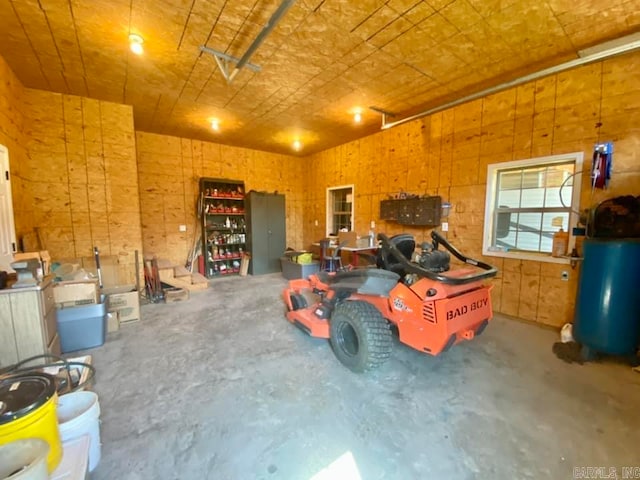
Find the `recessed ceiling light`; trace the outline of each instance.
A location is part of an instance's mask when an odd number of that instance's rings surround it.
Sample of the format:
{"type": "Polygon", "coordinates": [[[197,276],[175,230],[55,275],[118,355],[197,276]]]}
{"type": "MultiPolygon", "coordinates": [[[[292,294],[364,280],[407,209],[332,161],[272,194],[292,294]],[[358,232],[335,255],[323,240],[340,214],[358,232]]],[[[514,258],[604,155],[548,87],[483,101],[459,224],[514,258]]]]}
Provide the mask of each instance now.
{"type": "Polygon", "coordinates": [[[144,41],[142,37],[140,35],[134,34],[130,34],[129,36],[130,48],[133,53],[137,55],[141,55],[144,51],[143,46],[144,41]]]}
{"type": "Polygon", "coordinates": [[[362,115],[360,111],[356,111],[354,114],[354,122],[357,123],[361,123],[362,119],[362,115]]]}
{"type": "Polygon", "coordinates": [[[217,133],[220,129],[220,123],[218,119],[212,119],[211,122],[211,126],[212,130],[216,131],[217,133]]]}
{"type": "Polygon", "coordinates": [[[300,151],[302,148],[302,143],[300,142],[301,141],[297,139],[293,141],[292,148],[296,151],[300,151]]]}

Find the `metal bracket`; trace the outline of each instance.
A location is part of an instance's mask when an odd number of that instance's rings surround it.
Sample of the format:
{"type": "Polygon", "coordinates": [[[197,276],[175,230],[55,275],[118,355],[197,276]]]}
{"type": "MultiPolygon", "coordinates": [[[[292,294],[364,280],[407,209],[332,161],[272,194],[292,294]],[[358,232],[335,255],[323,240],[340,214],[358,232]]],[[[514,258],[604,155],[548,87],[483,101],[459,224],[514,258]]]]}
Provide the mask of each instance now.
{"type": "MultiPolygon", "coordinates": [[[[200,46],[200,51],[211,54],[214,58],[222,74],[229,84],[232,81],[234,76],[233,72],[238,68],[234,66],[231,70],[229,67],[231,63],[237,65],[241,59],[224,53],[220,51],[204,46],[200,46]]],[[[255,72],[261,72],[261,67],[257,65],[249,63],[245,63],[244,66],[255,72]]]]}
{"type": "Polygon", "coordinates": [[[240,70],[245,66],[257,72],[260,72],[260,67],[249,63],[250,58],[278,23],[290,7],[294,4],[296,0],[282,0],[282,2],[273,14],[255,39],[240,59],[212,49],[204,46],[200,46],[200,50],[214,55],[217,64],[228,83],[231,83],[240,70]],[[229,62],[235,63],[234,67],[229,73],[229,62]]]}
{"type": "Polygon", "coordinates": [[[369,109],[382,115],[382,128],[384,128],[387,123],[387,117],[392,117],[392,118],[397,116],[397,114],[382,109],[374,106],[370,106],[369,109]]]}

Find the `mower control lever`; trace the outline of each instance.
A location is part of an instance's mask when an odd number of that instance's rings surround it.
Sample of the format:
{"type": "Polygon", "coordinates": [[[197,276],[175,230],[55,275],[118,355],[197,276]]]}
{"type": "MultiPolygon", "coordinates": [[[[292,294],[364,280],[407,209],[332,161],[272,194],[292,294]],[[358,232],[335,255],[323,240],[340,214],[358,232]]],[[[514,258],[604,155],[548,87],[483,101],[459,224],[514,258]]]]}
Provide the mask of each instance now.
{"type": "Polygon", "coordinates": [[[407,259],[397,247],[391,243],[386,235],[382,233],[378,233],[378,239],[382,242],[383,256],[387,254],[391,255],[394,259],[402,265],[407,273],[414,273],[419,276],[428,278],[432,280],[451,285],[462,285],[474,282],[480,280],[493,277],[497,274],[497,268],[490,265],[484,262],[467,257],[450,244],[447,240],[434,230],[431,234],[433,242],[433,249],[437,250],[440,244],[463,263],[482,269],[476,273],[472,273],[467,275],[454,277],[430,271],[407,259]]]}

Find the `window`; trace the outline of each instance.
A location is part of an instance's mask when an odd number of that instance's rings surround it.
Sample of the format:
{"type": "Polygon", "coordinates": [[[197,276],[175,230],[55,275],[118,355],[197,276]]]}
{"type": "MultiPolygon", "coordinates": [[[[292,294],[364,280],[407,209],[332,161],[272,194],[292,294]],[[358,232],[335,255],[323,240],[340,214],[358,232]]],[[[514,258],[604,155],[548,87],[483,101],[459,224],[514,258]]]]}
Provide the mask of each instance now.
{"type": "MultiPolygon", "coordinates": [[[[565,261],[550,258],[554,234],[562,228],[567,233],[576,224],[580,193],[580,181],[575,181],[576,173],[580,173],[582,169],[583,154],[579,152],[488,165],[486,206],[483,245],[483,254],[516,258],[556,261],[565,261]]],[[[573,238],[570,238],[569,251],[573,248],[573,238]]]]}
{"type": "Polygon", "coordinates": [[[332,187],[327,189],[327,235],[337,235],[340,230],[346,229],[346,231],[351,231],[353,224],[353,185],[348,186],[332,187]]]}

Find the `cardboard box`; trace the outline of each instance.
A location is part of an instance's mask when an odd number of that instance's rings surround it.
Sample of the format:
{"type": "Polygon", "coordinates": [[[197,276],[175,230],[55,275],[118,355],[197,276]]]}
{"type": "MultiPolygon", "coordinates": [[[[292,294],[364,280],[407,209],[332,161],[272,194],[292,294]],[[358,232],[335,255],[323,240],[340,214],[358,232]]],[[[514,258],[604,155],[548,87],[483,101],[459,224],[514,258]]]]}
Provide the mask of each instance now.
{"type": "Polygon", "coordinates": [[[342,243],[346,242],[345,247],[356,247],[358,235],[355,231],[351,231],[347,232],[338,232],[338,245],[342,244],[342,243]]]}
{"type": "Polygon", "coordinates": [[[118,316],[116,312],[112,313],[107,313],[107,332],[110,333],[114,332],[119,330],[119,321],[118,316]]]}
{"type": "Polygon", "coordinates": [[[46,276],[51,273],[51,258],[49,253],[46,249],[41,251],[27,252],[17,253],[13,254],[14,261],[19,261],[33,259],[38,260],[41,264],[42,270],[42,274],[46,276]]]}
{"type": "MultiPolygon", "coordinates": [[[[84,278],[98,278],[94,256],[86,256],[88,257],[70,258],[59,258],[55,260],[61,265],[57,268],[62,268],[65,274],[72,275],[77,271],[79,276],[81,273],[84,278]]],[[[103,288],[108,287],[115,287],[120,285],[119,276],[119,261],[117,256],[113,255],[101,255],[100,259],[102,282],[103,288]]],[[[57,274],[62,277],[65,275],[57,274]]],[[[67,279],[71,280],[73,277],[67,279]]]]}
{"type": "MultiPolygon", "coordinates": [[[[119,264],[118,257],[114,255],[100,255],[100,266],[102,281],[103,288],[119,287],[119,264]]],[[[95,262],[95,257],[91,256],[89,257],[81,257],[81,264],[84,269],[97,277],[97,270],[95,262]]]]}
{"type": "Polygon", "coordinates": [[[108,297],[108,312],[117,316],[119,324],[131,322],[140,320],[140,314],[139,295],[134,285],[125,285],[116,287],[104,288],[103,293],[108,297]]]}
{"type": "Polygon", "coordinates": [[[87,280],[83,281],[76,281],[60,282],[54,285],[53,289],[54,301],[56,305],[59,309],[99,303],[100,296],[97,281],[93,280],[87,280]]]}

